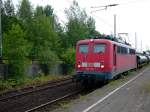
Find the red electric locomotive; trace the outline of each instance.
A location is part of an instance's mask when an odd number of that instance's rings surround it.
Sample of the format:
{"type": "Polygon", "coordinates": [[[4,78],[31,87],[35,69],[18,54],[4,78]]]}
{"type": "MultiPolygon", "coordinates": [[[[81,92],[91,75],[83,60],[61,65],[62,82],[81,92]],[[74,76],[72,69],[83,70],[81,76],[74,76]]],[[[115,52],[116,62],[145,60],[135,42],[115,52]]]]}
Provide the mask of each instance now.
{"type": "Polygon", "coordinates": [[[76,50],[76,79],[80,81],[89,82],[98,80],[105,81],[109,80],[113,78],[119,74],[130,70],[136,68],[137,66],[135,51],[129,44],[122,43],[120,42],[114,41],[107,39],[87,39],[85,40],[81,40],[77,43],[76,50]]]}

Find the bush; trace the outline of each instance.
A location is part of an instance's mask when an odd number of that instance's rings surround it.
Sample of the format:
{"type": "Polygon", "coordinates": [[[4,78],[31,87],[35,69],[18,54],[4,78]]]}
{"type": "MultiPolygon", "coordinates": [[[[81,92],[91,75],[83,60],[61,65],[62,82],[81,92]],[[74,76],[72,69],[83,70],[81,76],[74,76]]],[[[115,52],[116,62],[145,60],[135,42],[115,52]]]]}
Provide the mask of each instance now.
{"type": "Polygon", "coordinates": [[[8,89],[12,88],[11,85],[6,82],[3,82],[1,79],[0,84],[0,91],[5,91],[3,90],[8,89]]]}
{"type": "Polygon", "coordinates": [[[70,48],[65,51],[67,52],[64,52],[63,57],[62,56],[64,63],[64,67],[66,70],[67,74],[70,73],[72,73],[74,69],[75,61],[75,48],[70,48]]]}
{"type": "Polygon", "coordinates": [[[8,60],[8,64],[10,65],[9,70],[10,75],[9,75],[10,77],[8,78],[16,78],[14,79],[18,78],[23,77],[25,71],[24,70],[24,66],[26,58],[27,54],[28,56],[30,45],[27,41],[26,39],[25,41],[26,34],[21,28],[19,25],[12,25],[11,31],[10,29],[7,34],[6,32],[4,35],[4,58],[5,56],[8,60]]]}

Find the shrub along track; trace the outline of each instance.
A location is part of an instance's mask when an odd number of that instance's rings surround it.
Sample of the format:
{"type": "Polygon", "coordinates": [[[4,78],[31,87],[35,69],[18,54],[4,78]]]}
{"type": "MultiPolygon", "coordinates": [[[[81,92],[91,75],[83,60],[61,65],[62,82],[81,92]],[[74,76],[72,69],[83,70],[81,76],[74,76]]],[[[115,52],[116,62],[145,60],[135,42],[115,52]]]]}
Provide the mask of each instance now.
{"type": "Polygon", "coordinates": [[[0,96],[0,112],[23,112],[32,108],[35,107],[40,106],[38,105],[44,104],[48,102],[52,102],[57,99],[63,97],[67,95],[70,95],[77,92],[79,89],[79,87],[77,91],[76,84],[77,83],[72,82],[72,78],[69,78],[58,81],[49,83],[33,88],[25,88],[19,91],[14,91],[4,94],[0,96]]]}

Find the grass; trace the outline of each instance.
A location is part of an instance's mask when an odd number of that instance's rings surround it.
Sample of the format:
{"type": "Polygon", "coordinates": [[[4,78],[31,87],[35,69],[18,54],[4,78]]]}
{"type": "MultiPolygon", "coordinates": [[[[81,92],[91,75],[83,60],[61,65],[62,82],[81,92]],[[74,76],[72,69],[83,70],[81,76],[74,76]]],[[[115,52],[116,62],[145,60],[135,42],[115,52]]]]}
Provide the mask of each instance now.
{"type": "Polygon", "coordinates": [[[69,101],[62,101],[59,103],[60,107],[65,108],[71,107],[70,106],[69,101]]]}
{"type": "Polygon", "coordinates": [[[86,96],[84,95],[79,95],[79,97],[81,100],[85,100],[86,98],[86,96]]]}
{"type": "Polygon", "coordinates": [[[26,78],[24,81],[25,86],[34,85],[45,83],[51,81],[60,79],[64,78],[64,76],[58,75],[50,75],[44,76],[46,75],[40,75],[40,76],[30,79],[31,78],[26,78]]]}
{"type": "Polygon", "coordinates": [[[50,81],[57,80],[67,77],[69,76],[54,75],[46,75],[48,76],[42,75],[40,75],[36,77],[27,77],[20,79],[16,80],[14,79],[4,80],[0,80],[0,93],[3,93],[10,90],[18,89],[26,87],[33,86],[33,87],[39,85],[46,83],[50,81]]]}
{"type": "Polygon", "coordinates": [[[4,81],[0,80],[0,90],[1,92],[5,90],[9,90],[13,88],[12,86],[13,84],[12,83],[14,82],[4,81]]]}

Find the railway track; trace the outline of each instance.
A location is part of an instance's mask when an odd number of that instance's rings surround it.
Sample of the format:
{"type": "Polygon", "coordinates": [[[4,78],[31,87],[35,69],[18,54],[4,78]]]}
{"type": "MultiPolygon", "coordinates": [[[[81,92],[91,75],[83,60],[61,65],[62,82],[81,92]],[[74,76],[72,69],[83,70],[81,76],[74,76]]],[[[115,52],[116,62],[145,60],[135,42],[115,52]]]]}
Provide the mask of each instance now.
{"type": "Polygon", "coordinates": [[[68,79],[63,80],[48,84],[48,85],[41,86],[33,89],[34,90],[28,89],[26,90],[28,91],[23,90],[23,92],[17,92],[16,95],[13,91],[13,93],[5,94],[4,96],[0,96],[0,112],[29,112],[35,109],[42,108],[44,106],[49,105],[54,102],[70,96],[77,93],[80,90],[77,90],[76,85],[73,81],[72,83],[72,78],[68,78],[68,79]]]}
{"type": "Polygon", "coordinates": [[[43,84],[39,85],[35,87],[36,86],[32,87],[34,86],[30,87],[28,87],[17,90],[9,91],[5,93],[2,93],[0,96],[0,102],[3,101],[13,99],[13,98],[25,95],[29,95],[28,94],[44,90],[52,88],[57,86],[61,86],[71,82],[72,81],[72,77],[68,77],[70,78],[60,79],[62,80],[53,81],[43,84]]]}
{"type": "Polygon", "coordinates": [[[64,99],[72,96],[77,94],[81,92],[83,90],[77,90],[79,91],[72,92],[61,97],[51,101],[45,103],[40,105],[27,110],[24,112],[33,112],[37,110],[41,109],[46,106],[50,105],[56,102],[64,99]]]}

